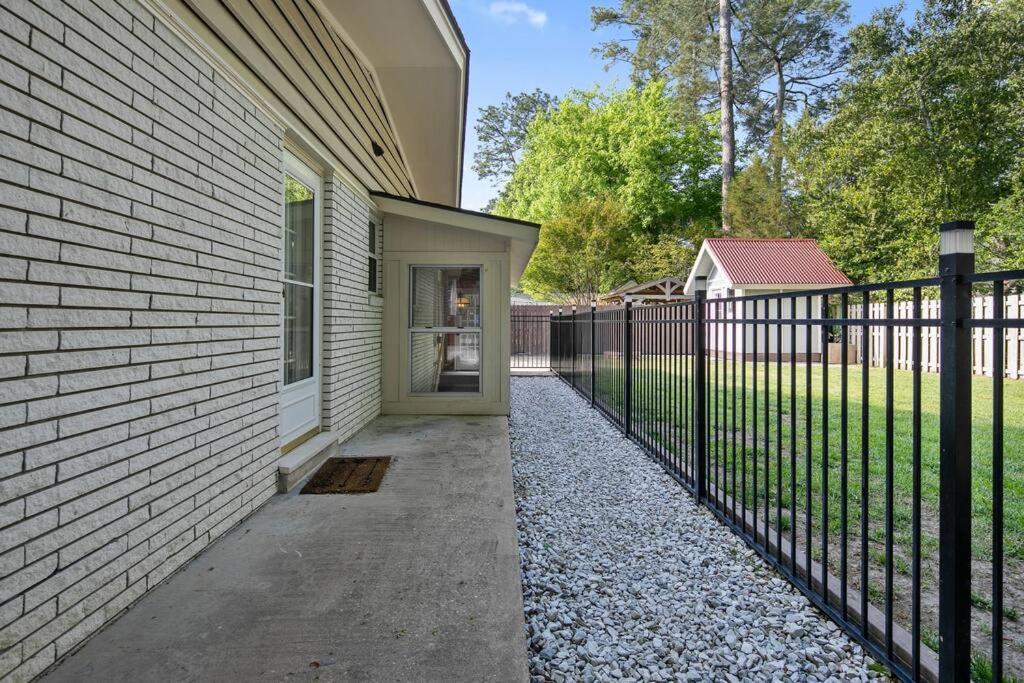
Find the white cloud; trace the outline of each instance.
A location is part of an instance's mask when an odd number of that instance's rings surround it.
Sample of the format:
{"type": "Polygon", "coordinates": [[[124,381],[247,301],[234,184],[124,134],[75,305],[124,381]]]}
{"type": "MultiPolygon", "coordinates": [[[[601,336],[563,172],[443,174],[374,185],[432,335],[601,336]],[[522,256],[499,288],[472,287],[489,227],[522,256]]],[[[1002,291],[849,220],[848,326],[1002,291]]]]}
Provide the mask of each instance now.
{"type": "Polygon", "coordinates": [[[548,18],[546,12],[534,8],[522,2],[510,1],[499,1],[490,3],[489,14],[493,17],[507,24],[513,24],[523,19],[536,28],[543,28],[548,18]]]}

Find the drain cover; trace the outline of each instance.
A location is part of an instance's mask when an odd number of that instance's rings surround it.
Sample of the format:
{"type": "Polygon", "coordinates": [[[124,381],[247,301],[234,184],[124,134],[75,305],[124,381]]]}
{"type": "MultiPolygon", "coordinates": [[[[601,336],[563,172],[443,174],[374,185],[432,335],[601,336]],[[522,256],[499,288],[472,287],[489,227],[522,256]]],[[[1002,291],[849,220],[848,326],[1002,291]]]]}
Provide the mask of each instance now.
{"type": "Polygon", "coordinates": [[[323,464],[301,490],[301,494],[326,494],[367,493],[377,491],[391,460],[387,455],[383,457],[353,458],[330,458],[323,464]]]}

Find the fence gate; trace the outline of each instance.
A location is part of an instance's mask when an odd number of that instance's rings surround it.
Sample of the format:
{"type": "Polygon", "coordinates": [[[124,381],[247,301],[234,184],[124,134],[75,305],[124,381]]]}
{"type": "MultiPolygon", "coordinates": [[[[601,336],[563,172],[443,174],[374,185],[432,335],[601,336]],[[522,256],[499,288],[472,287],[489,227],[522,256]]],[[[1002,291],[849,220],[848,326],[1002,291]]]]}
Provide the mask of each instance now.
{"type": "Polygon", "coordinates": [[[550,318],[552,310],[550,306],[528,305],[512,305],[511,310],[511,368],[548,368],[550,361],[550,318]]]}

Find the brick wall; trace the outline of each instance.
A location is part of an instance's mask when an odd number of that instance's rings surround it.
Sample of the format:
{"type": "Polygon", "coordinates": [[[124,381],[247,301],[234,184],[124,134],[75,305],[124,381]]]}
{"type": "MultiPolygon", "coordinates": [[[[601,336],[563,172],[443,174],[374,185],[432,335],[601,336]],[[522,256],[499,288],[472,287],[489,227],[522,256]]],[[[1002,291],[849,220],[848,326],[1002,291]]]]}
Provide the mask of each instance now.
{"type": "MultiPolygon", "coordinates": [[[[338,180],[327,180],[325,184],[323,317],[324,321],[323,366],[324,385],[322,405],[324,427],[336,432],[343,440],[380,413],[381,397],[382,330],[383,298],[368,292],[368,236],[369,208],[338,180]]],[[[382,227],[377,220],[377,255],[382,253],[382,227]]],[[[381,271],[378,267],[378,294],[382,295],[381,271]]]]}
{"type": "MultiPolygon", "coordinates": [[[[0,14],[0,678],[28,679],[62,656],[273,494],[278,456],[277,401],[280,355],[280,241],[283,131],[133,0],[3,0],[0,14]]],[[[325,374],[334,384],[324,392],[326,425],[348,435],[379,412],[380,300],[365,293],[365,245],[348,254],[366,236],[366,208],[338,183],[328,183],[325,374]]]]}

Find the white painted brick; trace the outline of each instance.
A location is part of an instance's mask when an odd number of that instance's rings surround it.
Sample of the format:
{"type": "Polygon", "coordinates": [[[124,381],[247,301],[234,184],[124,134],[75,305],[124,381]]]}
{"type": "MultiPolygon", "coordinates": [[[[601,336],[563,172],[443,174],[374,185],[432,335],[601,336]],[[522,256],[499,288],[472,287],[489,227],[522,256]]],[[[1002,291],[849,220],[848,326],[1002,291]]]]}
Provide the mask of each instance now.
{"type": "MultiPolygon", "coordinates": [[[[15,573],[0,579],[0,603],[5,602],[52,575],[57,567],[57,557],[53,555],[23,568],[15,573]]],[[[29,609],[41,603],[34,603],[29,609]]]]}
{"type": "Polygon", "coordinates": [[[56,660],[56,649],[55,645],[51,644],[44,647],[23,662],[20,666],[10,673],[5,680],[11,683],[27,683],[33,680],[56,660]]]}
{"type": "Polygon", "coordinates": [[[149,379],[149,369],[145,366],[131,366],[126,367],[76,373],[64,373],[59,376],[59,393],[68,393],[137,382],[149,379]]]}
{"type": "Polygon", "coordinates": [[[58,385],[58,378],[54,376],[47,377],[37,377],[0,381],[0,403],[21,402],[54,395],[57,391],[58,385]]]}
{"type": "Polygon", "coordinates": [[[104,488],[70,502],[61,506],[59,510],[61,523],[66,523],[100,508],[116,500],[126,497],[149,483],[149,477],[147,471],[118,481],[104,488]]]}
{"type": "Polygon", "coordinates": [[[101,409],[61,419],[59,423],[59,430],[62,437],[72,435],[96,428],[127,421],[149,414],[150,408],[148,400],[114,406],[110,408],[101,409]]]}
{"type": "MultiPolygon", "coordinates": [[[[96,349],[103,347],[125,347],[149,344],[152,336],[148,330],[134,330],[122,329],[97,331],[91,330],[62,330],[60,337],[60,346],[62,350],[96,349]]],[[[111,355],[110,362],[99,357],[100,351],[95,352],[89,359],[99,366],[113,365],[127,363],[129,359],[129,352],[125,351],[105,351],[111,355]]]]}
{"type": "MultiPolygon", "coordinates": [[[[60,562],[26,589],[32,600],[26,614],[24,591],[0,606],[0,613],[21,624],[39,618],[4,651],[28,658],[16,675],[31,675],[64,653],[273,495],[277,442],[283,132],[133,0],[95,0],[102,12],[84,0],[69,0],[42,11],[32,3],[6,23],[8,33],[25,38],[24,21],[38,29],[27,38],[45,54],[18,45],[10,49],[29,60],[3,72],[16,88],[0,84],[5,170],[22,184],[0,183],[0,278],[11,283],[0,341],[0,382],[0,424],[31,420],[0,432],[0,482],[13,496],[0,511],[6,542],[14,543],[0,561],[12,576],[60,562]]],[[[343,187],[327,182],[325,229],[324,423],[347,434],[373,417],[379,405],[381,306],[366,301],[362,247],[367,209],[343,187]]],[[[0,44],[0,58],[9,57],[7,44],[0,44]]]]}
{"type": "MultiPolygon", "coordinates": [[[[87,351],[73,351],[33,355],[29,357],[29,374],[44,374],[58,372],[68,372],[110,366],[127,364],[130,355],[128,349],[103,349],[87,351]]],[[[38,332],[37,334],[58,334],[55,332],[38,332]]],[[[61,332],[61,337],[66,337],[70,332],[61,332]]],[[[4,333],[0,333],[1,341],[4,333]]]]}

